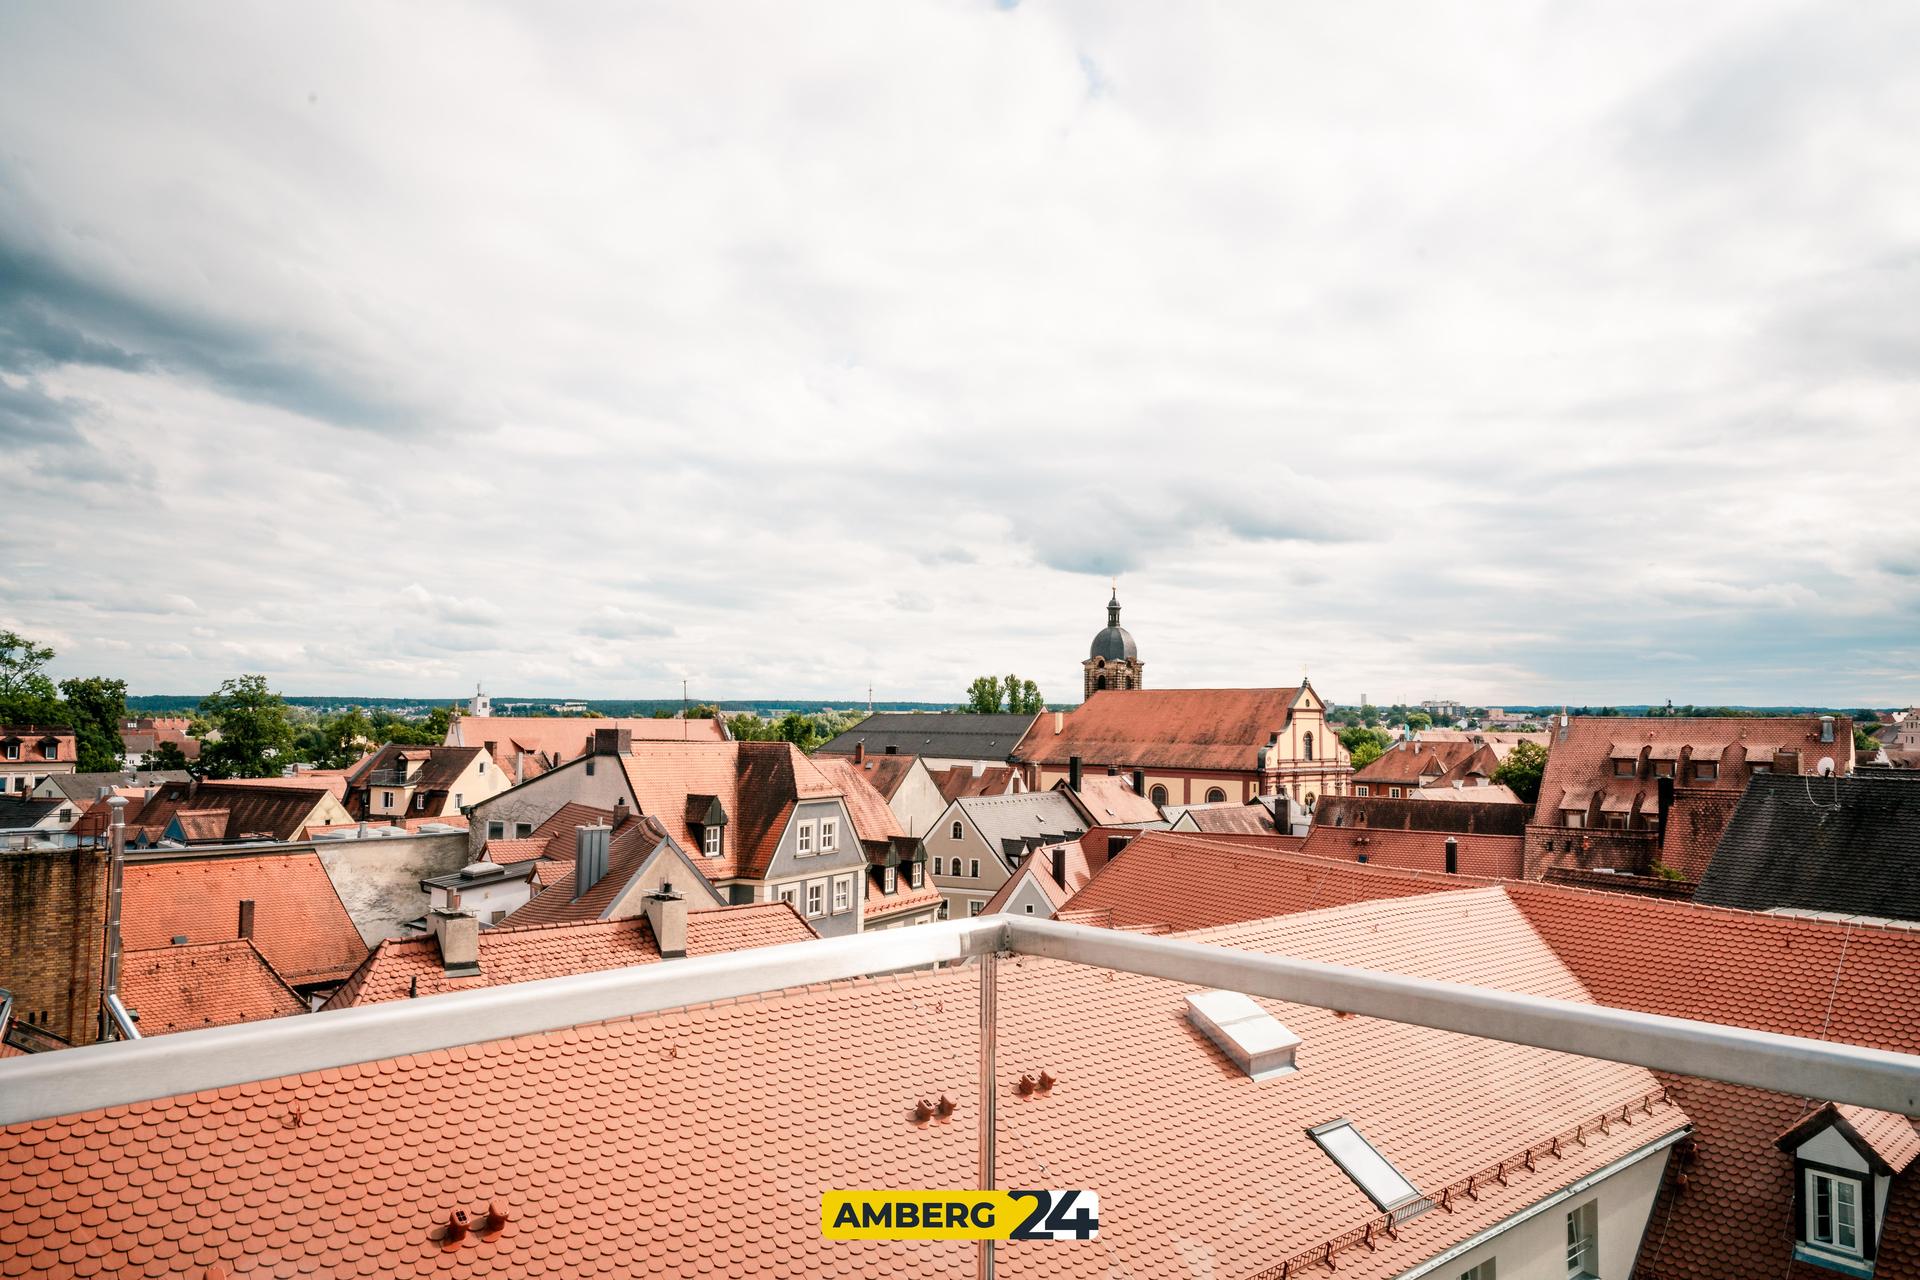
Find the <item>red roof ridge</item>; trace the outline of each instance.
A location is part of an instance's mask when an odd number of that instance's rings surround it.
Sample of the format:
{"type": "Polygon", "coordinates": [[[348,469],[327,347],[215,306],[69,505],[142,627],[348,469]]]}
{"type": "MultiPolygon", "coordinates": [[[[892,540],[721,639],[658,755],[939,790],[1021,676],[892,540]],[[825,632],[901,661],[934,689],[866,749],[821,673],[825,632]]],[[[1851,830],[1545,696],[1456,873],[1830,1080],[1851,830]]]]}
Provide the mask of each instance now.
{"type": "Polygon", "coordinates": [[[1703,903],[1691,900],[1651,896],[1647,894],[1535,879],[1491,882],[1508,887],[1513,892],[1594,896],[1615,903],[1625,900],[1640,902],[1646,908],[1674,909],[1684,913],[1712,913],[1745,919],[1759,919],[1845,931],[1867,930],[1882,934],[1920,935],[1920,922],[1870,918],[1829,920],[1813,915],[1754,910],[1703,903]]]}

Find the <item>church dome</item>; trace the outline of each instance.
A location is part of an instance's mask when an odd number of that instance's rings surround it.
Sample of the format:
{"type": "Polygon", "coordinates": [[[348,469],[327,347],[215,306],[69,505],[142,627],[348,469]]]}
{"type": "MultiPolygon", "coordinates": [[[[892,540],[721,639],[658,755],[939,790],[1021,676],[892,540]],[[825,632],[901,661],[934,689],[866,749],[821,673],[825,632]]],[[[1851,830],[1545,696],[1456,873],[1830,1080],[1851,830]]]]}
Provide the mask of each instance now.
{"type": "Polygon", "coordinates": [[[1120,606],[1117,602],[1117,589],[1108,606],[1108,626],[1096,634],[1091,644],[1089,659],[1122,660],[1130,662],[1137,660],[1137,646],[1131,634],[1119,625],[1120,606]]]}

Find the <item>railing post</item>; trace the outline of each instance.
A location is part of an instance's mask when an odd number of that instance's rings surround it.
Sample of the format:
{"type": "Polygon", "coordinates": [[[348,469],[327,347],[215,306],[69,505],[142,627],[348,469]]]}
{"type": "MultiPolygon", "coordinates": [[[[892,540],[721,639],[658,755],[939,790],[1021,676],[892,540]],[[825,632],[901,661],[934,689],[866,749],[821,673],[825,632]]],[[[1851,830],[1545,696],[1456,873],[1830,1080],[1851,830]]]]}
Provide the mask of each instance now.
{"type": "MultiPolygon", "coordinates": [[[[979,959],[981,974],[980,1003],[980,1043],[979,1066],[981,1086],[979,1161],[979,1186],[981,1190],[995,1190],[996,1171],[997,1090],[996,1086],[997,986],[998,950],[985,952],[979,959]]],[[[992,1280],[994,1273],[994,1241],[982,1240],[978,1242],[979,1280],[992,1280]]]]}

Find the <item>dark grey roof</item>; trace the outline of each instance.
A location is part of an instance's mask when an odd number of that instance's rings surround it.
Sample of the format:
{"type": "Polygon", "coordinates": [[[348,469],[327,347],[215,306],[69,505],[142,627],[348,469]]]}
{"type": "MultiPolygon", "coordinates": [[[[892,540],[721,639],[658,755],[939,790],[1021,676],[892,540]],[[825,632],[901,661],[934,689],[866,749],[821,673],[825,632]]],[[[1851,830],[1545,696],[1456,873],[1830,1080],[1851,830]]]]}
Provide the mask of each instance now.
{"type": "Polygon", "coordinates": [[[38,799],[20,795],[0,796],[0,829],[23,829],[33,827],[45,818],[49,812],[71,802],[55,798],[38,799]]]}
{"type": "Polygon", "coordinates": [[[1755,910],[1785,908],[1920,921],[1920,775],[1873,771],[1839,778],[1765,775],[1753,777],[1723,835],[1693,900],[1701,904],[1755,910]]]}
{"type": "Polygon", "coordinates": [[[184,770],[123,770],[121,771],[60,774],[49,775],[48,780],[70,800],[90,803],[97,799],[102,788],[155,786],[172,781],[186,782],[190,775],[184,770]]]}
{"type": "Polygon", "coordinates": [[[937,758],[1006,761],[1036,717],[1029,714],[916,713],[877,713],[834,738],[819,750],[830,753],[851,754],[856,745],[864,744],[868,755],[917,755],[937,758]]]}
{"type": "Polygon", "coordinates": [[[1084,834],[1088,824],[1064,791],[1048,790],[987,797],[963,797],[951,802],[960,808],[990,846],[1006,850],[1011,844],[1026,847],[1030,839],[1038,838],[1045,843],[1055,843],[1084,834]]]}

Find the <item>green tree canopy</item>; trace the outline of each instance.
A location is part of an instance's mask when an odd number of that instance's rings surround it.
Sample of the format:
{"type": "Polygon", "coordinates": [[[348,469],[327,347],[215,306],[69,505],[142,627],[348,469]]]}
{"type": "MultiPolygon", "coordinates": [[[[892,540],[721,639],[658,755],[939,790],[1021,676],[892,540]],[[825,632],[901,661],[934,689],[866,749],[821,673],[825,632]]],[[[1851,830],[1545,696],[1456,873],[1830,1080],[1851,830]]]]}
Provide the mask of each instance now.
{"type": "Polygon", "coordinates": [[[1017,714],[1037,714],[1046,708],[1045,700],[1035,682],[1010,673],[1001,679],[988,674],[977,678],[969,684],[967,700],[959,710],[980,714],[1010,713],[1017,714]]]}
{"type": "Polygon", "coordinates": [[[1522,801],[1531,804],[1537,800],[1548,755],[1547,749],[1532,741],[1523,741],[1515,745],[1493,775],[1493,781],[1510,787],[1522,801]]]}
{"type": "Polygon", "coordinates": [[[154,749],[146,753],[146,768],[153,770],[165,770],[186,771],[192,766],[180,746],[170,741],[158,741],[154,749]]]}
{"type": "Polygon", "coordinates": [[[297,751],[302,759],[318,768],[327,769],[345,768],[359,760],[374,740],[374,724],[360,707],[352,707],[333,715],[323,717],[298,735],[297,751]]]}
{"type": "Polygon", "coordinates": [[[78,770],[82,772],[107,772],[119,769],[121,757],[120,725],[126,714],[126,685],[124,681],[102,677],[64,679],[58,686],[67,706],[63,718],[75,730],[78,749],[78,770]]]}
{"type": "Polygon", "coordinates": [[[294,755],[294,724],[289,706],[281,696],[269,690],[265,676],[250,673],[224,681],[217,691],[200,702],[192,733],[203,741],[200,764],[208,776],[218,778],[275,776],[294,755]]]}
{"type": "Polygon", "coordinates": [[[44,667],[56,655],[51,647],[38,645],[12,631],[0,631],[0,723],[49,725],[61,723],[62,717],[57,688],[44,673],[44,667]]]}

